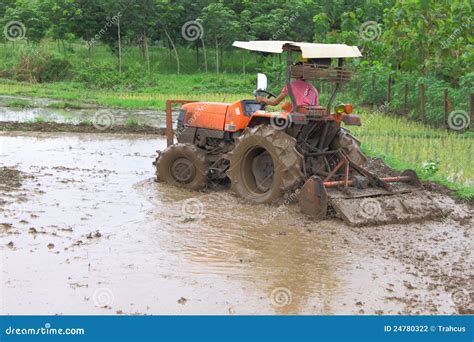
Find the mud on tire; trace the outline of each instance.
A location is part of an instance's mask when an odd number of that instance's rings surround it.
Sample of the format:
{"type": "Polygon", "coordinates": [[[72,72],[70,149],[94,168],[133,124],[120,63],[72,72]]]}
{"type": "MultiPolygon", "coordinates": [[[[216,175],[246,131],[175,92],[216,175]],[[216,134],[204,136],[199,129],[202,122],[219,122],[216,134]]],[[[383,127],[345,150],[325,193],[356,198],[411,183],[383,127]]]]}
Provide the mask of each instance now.
{"type": "Polygon", "coordinates": [[[194,190],[202,190],[207,184],[207,177],[209,164],[206,160],[205,152],[201,150],[194,145],[190,144],[175,144],[164,150],[157,158],[155,163],[156,167],[156,174],[158,182],[165,182],[172,185],[194,190]]]}
{"type": "Polygon", "coordinates": [[[361,166],[363,166],[367,162],[367,158],[361,150],[360,147],[360,141],[353,136],[345,129],[341,128],[334,139],[331,144],[331,149],[337,149],[342,148],[353,162],[361,166]]]}
{"type": "Polygon", "coordinates": [[[302,172],[303,156],[295,150],[296,140],[283,131],[277,130],[270,126],[261,125],[251,128],[247,128],[241,136],[237,138],[234,150],[229,153],[230,167],[227,174],[231,181],[231,191],[248,202],[258,204],[275,204],[282,200],[285,194],[293,191],[305,180],[302,172]]]}

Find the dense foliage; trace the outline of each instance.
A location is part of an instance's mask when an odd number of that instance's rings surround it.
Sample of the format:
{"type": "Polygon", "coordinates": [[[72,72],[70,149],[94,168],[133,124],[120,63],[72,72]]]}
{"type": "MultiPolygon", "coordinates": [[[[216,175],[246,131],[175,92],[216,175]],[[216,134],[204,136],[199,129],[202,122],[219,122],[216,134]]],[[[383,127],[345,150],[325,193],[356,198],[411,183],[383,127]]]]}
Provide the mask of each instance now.
{"type": "Polygon", "coordinates": [[[417,90],[421,82],[427,85],[428,106],[427,111],[428,118],[436,123],[442,122],[442,98],[445,87],[450,89],[450,109],[468,109],[468,94],[474,91],[473,15],[471,0],[438,1],[426,0],[397,1],[393,0],[338,1],[306,0],[239,1],[231,0],[184,0],[170,1],[148,0],[3,0],[0,6],[0,22],[4,35],[4,43],[0,57],[0,77],[37,82],[71,80],[93,87],[125,87],[132,89],[159,85],[159,74],[209,72],[226,73],[264,71],[270,74],[272,84],[281,85],[282,62],[278,57],[258,55],[233,49],[231,45],[234,40],[262,39],[307,41],[358,45],[365,58],[353,62],[362,86],[356,92],[354,83],[348,87],[366,102],[382,105],[386,99],[387,76],[393,76],[393,93],[390,109],[400,110],[404,83],[410,82],[409,108],[412,112],[417,106],[417,90]],[[372,77],[377,77],[376,89],[370,87],[372,77]]]}

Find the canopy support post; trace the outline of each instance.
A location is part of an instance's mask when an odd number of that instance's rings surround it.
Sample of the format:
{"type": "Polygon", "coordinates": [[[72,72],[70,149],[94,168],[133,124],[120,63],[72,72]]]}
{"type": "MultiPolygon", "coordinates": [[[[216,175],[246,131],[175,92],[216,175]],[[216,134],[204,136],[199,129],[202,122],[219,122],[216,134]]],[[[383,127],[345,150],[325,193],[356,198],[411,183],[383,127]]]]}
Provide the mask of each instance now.
{"type": "Polygon", "coordinates": [[[292,112],[297,112],[297,104],[295,96],[291,87],[291,76],[292,56],[292,50],[291,46],[288,46],[287,55],[287,60],[286,81],[286,87],[292,103],[292,112]]]}

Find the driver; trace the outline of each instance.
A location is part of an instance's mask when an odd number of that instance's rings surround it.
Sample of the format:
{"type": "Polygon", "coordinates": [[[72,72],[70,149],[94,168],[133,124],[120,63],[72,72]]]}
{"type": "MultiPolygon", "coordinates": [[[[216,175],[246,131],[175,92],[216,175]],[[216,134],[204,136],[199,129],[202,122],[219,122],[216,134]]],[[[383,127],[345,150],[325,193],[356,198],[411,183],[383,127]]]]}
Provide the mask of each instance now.
{"type": "MultiPolygon", "coordinates": [[[[296,103],[298,107],[305,106],[317,106],[319,102],[318,101],[318,94],[317,89],[306,80],[302,77],[291,82],[290,86],[296,99],[296,103]]],[[[271,106],[275,106],[282,102],[284,98],[288,95],[288,90],[286,84],[280,93],[274,100],[261,96],[256,96],[256,100],[261,103],[264,103],[271,106]]]]}

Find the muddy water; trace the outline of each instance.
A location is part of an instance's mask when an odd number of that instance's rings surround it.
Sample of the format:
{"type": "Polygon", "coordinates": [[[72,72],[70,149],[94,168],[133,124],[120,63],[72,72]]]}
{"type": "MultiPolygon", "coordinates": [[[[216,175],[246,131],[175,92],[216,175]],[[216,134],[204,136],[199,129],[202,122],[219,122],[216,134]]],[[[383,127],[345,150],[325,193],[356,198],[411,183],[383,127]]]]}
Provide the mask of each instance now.
{"type": "Polygon", "coordinates": [[[246,205],[226,192],[206,193],[189,192],[153,182],[152,162],[155,150],[165,147],[165,139],[135,136],[75,134],[1,133],[0,138],[1,166],[20,171],[6,173],[9,178],[18,177],[18,182],[4,181],[0,199],[0,249],[2,256],[0,314],[407,314],[448,314],[472,310],[473,231],[467,208],[451,203],[456,214],[440,222],[376,227],[350,228],[337,219],[315,222],[299,214],[296,207],[278,208],[246,205]]]}
{"type": "Polygon", "coordinates": [[[108,115],[113,116],[114,124],[126,124],[131,120],[135,123],[156,127],[165,127],[165,112],[161,111],[147,110],[108,109],[61,109],[41,107],[14,108],[10,107],[4,107],[0,106],[0,122],[33,122],[38,120],[50,122],[61,123],[77,124],[85,122],[93,122],[95,115],[108,115]]]}

